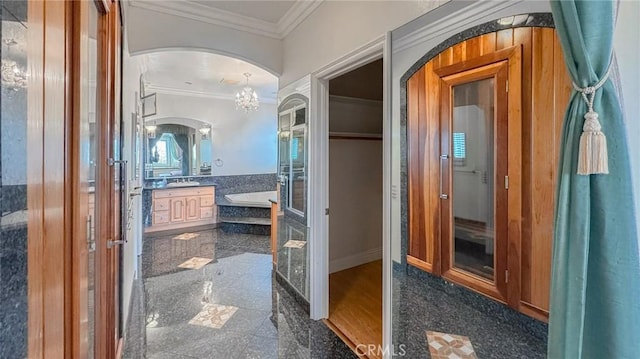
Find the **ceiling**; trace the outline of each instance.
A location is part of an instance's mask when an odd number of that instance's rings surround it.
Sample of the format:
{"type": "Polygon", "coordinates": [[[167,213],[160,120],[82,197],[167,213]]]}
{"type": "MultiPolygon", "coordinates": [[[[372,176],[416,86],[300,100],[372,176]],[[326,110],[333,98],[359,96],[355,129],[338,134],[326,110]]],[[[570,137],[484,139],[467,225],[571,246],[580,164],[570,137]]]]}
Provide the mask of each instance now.
{"type": "Polygon", "coordinates": [[[235,95],[247,83],[243,73],[252,73],[248,83],[258,94],[260,101],[275,103],[277,96],[278,78],[265,70],[244,61],[229,57],[215,54],[197,51],[163,51],[136,56],[143,73],[144,81],[148,92],[155,92],[195,96],[213,97],[227,99],[232,99],[235,95]]]}
{"type": "Polygon", "coordinates": [[[241,15],[273,23],[278,23],[287,12],[289,11],[296,1],[288,0],[290,1],[228,1],[206,0],[197,0],[196,3],[216,9],[235,13],[241,15]]]}
{"type": "Polygon", "coordinates": [[[323,0],[238,0],[234,1],[212,0],[128,0],[127,5],[163,13],[235,29],[278,39],[282,39],[296,27],[320,5],[323,0]]]}

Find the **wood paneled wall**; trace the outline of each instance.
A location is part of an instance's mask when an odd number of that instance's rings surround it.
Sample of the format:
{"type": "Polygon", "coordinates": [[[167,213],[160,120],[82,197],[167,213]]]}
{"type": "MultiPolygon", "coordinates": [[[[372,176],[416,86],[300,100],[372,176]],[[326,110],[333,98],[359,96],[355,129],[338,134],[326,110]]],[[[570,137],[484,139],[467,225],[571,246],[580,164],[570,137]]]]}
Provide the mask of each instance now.
{"type": "Polygon", "coordinates": [[[68,204],[67,157],[68,139],[65,135],[69,119],[66,109],[68,90],[66,52],[69,31],[66,2],[56,2],[28,1],[28,55],[29,66],[27,135],[28,139],[28,177],[27,181],[28,213],[28,358],[60,358],[69,357],[70,326],[63,326],[71,308],[67,285],[70,277],[70,249],[72,237],[69,229],[68,204]]]}
{"type": "MultiPolygon", "coordinates": [[[[563,55],[554,28],[517,28],[504,30],[479,36],[450,47],[431,60],[408,80],[407,87],[409,232],[408,263],[435,274],[440,273],[440,201],[439,197],[440,165],[439,158],[440,126],[439,121],[440,91],[440,79],[434,70],[514,46],[522,46],[521,108],[522,112],[522,179],[521,187],[522,219],[520,224],[521,232],[521,259],[513,272],[520,272],[520,285],[518,305],[519,311],[546,321],[549,300],[556,174],[558,165],[560,139],[564,114],[571,90],[571,83],[565,68],[563,55]]],[[[509,260],[509,266],[513,268],[514,262],[509,260]]]]}
{"type": "MultiPolygon", "coordinates": [[[[105,60],[115,61],[119,42],[119,4],[114,0],[90,1],[49,1],[29,0],[28,5],[28,112],[27,127],[28,143],[27,179],[28,233],[28,358],[87,358],[89,332],[87,328],[88,313],[87,224],[88,207],[81,204],[86,202],[88,181],[79,163],[83,161],[88,162],[88,158],[80,157],[79,147],[87,145],[88,132],[84,136],[81,127],[80,94],[83,82],[90,81],[81,73],[87,49],[82,47],[82,38],[87,36],[88,20],[88,7],[97,5],[101,13],[100,36],[107,39],[107,47],[99,54],[100,83],[106,86],[98,90],[100,95],[96,105],[100,111],[110,111],[97,115],[100,122],[106,117],[115,122],[116,72],[105,60]],[[112,82],[102,81],[108,75],[112,82]]],[[[112,295],[109,300],[96,301],[96,353],[88,356],[99,358],[115,358],[119,336],[116,332],[117,295],[112,295]]],[[[98,262],[101,281],[109,275],[102,272],[112,270],[110,286],[104,285],[96,291],[102,297],[118,289],[117,277],[118,253],[113,249],[109,255],[110,267],[101,258],[98,262]]],[[[99,247],[106,248],[106,240],[114,237],[109,233],[101,233],[99,247]]],[[[104,137],[105,146],[113,143],[113,137],[104,137]]],[[[111,198],[103,199],[97,204],[112,203],[111,198]]],[[[105,161],[98,161],[98,167],[108,167],[105,161]]],[[[114,189],[113,182],[103,187],[114,189]]],[[[103,212],[102,216],[115,215],[103,212]]]]}

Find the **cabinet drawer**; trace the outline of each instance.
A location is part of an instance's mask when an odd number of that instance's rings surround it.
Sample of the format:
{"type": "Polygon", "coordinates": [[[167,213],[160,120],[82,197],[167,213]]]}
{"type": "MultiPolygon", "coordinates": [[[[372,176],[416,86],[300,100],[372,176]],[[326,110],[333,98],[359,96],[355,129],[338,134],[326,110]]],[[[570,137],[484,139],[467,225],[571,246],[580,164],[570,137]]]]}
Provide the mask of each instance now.
{"type": "Polygon", "coordinates": [[[161,198],[157,199],[154,199],[153,204],[154,202],[154,211],[165,211],[169,210],[170,203],[170,199],[168,198],[161,198]]]}
{"type": "Polygon", "coordinates": [[[213,197],[214,191],[214,187],[202,187],[196,189],[196,194],[203,196],[203,195],[207,195],[207,196],[211,195],[211,197],[213,197]]]}
{"type": "Polygon", "coordinates": [[[207,195],[211,195],[213,198],[214,191],[214,187],[196,187],[194,188],[178,188],[155,190],[153,192],[153,198],[160,198],[181,197],[196,196],[200,195],[202,196],[207,195]]]}
{"type": "Polygon", "coordinates": [[[178,190],[157,190],[153,192],[153,197],[154,199],[161,198],[167,198],[179,196],[183,196],[183,194],[178,190]]]}
{"type": "Polygon", "coordinates": [[[166,224],[170,222],[170,216],[168,211],[157,211],[153,213],[153,223],[154,225],[161,224],[166,224]]]}
{"type": "Polygon", "coordinates": [[[207,207],[209,208],[201,208],[200,211],[200,218],[203,219],[208,219],[213,218],[213,208],[211,207],[207,207]]]}
{"type": "Polygon", "coordinates": [[[200,206],[203,207],[209,207],[213,206],[214,202],[213,196],[200,196],[200,206]]]}

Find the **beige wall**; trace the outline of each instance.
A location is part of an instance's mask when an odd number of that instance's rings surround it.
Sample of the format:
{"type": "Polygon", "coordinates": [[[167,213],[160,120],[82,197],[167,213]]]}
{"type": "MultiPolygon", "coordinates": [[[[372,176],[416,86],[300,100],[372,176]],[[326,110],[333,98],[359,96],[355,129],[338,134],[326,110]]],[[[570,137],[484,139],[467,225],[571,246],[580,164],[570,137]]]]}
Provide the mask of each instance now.
{"type": "Polygon", "coordinates": [[[281,88],[305,75],[311,73],[401,25],[442,4],[447,0],[436,1],[324,1],[312,14],[284,39],[283,72],[280,80],[281,88]]]}
{"type": "MultiPolygon", "coordinates": [[[[141,273],[136,273],[138,264],[137,259],[137,255],[141,251],[142,235],[142,203],[141,196],[137,196],[132,199],[131,204],[134,215],[131,225],[126,234],[128,241],[123,247],[123,269],[122,278],[123,304],[123,325],[128,325],[127,320],[130,310],[129,306],[131,298],[133,279],[141,273]]],[[[140,70],[135,60],[131,58],[127,48],[125,38],[125,44],[123,52],[123,63],[122,104],[124,140],[123,145],[123,149],[124,159],[128,160],[130,165],[133,161],[133,151],[132,114],[136,108],[135,93],[139,91],[139,82],[140,70]]],[[[134,180],[134,174],[132,170],[128,170],[129,182],[129,190],[142,185],[142,173],[143,165],[141,161],[140,167],[139,180],[134,180]]],[[[128,204],[123,203],[123,207],[128,204]]]]}
{"type": "Polygon", "coordinates": [[[280,74],[282,70],[282,40],[194,20],[179,16],[167,14],[130,5],[128,1],[125,1],[125,19],[128,28],[127,32],[128,48],[131,54],[135,54],[172,49],[202,50],[241,59],[265,69],[276,75],[280,74]]]}
{"type": "Polygon", "coordinates": [[[248,113],[236,110],[235,102],[231,100],[162,93],[158,93],[157,98],[158,107],[157,114],[148,120],[159,119],[158,124],[169,122],[190,124],[185,119],[191,119],[211,124],[212,159],[222,159],[222,165],[212,167],[212,175],[237,175],[271,173],[276,173],[277,151],[277,106],[273,103],[261,102],[258,111],[248,113]]]}
{"type": "MultiPolygon", "coordinates": [[[[341,270],[379,259],[382,255],[382,188],[383,173],[382,140],[329,139],[329,250],[330,272],[341,270]]],[[[360,133],[381,133],[382,115],[382,103],[377,101],[364,101],[356,99],[349,100],[345,98],[330,98],[330,128],[339,128],[341,132],[360,133]]]]}

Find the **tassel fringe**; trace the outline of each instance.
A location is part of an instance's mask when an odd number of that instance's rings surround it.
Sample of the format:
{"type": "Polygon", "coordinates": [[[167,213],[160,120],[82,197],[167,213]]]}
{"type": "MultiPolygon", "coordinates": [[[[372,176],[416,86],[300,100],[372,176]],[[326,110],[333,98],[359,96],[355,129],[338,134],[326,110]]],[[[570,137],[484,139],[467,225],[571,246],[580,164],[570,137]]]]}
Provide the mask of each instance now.
{"type": "Polygon", "coordinates": [[[596,112],[590,111],[584,116],[585,120],[583,127],[583,132],[580,138],[578,165],[577,173],[580,175],[603,174],[608,174],[608,159],[606,137],[601,130],[601,126],[596,112]]]}

